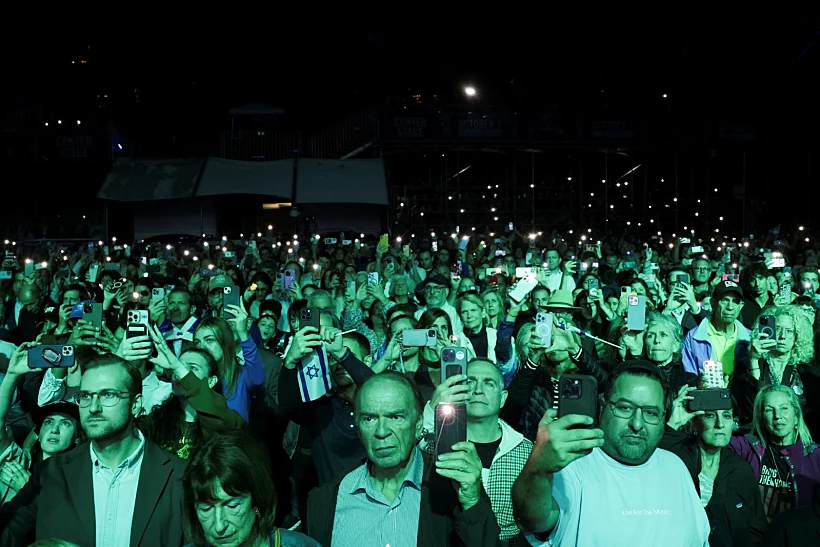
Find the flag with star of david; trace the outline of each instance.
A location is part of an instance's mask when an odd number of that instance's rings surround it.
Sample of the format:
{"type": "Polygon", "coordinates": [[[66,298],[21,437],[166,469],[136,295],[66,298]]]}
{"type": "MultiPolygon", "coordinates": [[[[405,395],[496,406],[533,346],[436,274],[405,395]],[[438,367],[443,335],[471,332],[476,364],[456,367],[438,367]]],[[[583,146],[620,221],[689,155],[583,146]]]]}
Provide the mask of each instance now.
{"type": "Polygon", "coordinates": [[[330,372],[324,345],[304,358],[300,363],[298,369],[299,385],[303,403],[319,399],[331,390],[330,372]]]}

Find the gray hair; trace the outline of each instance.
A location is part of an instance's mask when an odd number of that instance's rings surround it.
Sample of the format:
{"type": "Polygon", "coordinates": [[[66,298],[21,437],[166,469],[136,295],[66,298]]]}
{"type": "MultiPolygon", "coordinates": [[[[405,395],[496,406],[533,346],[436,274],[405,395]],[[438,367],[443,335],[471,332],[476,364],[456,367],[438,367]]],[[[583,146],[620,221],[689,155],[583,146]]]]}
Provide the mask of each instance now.
{"type": "Polygon", "coordinates": [[[655,325],[659,325],[671,335],[674,341],[674,347],[675,347],[673,360],[678,362],[682,349],[682,344],[684,336],[682,327],[674,316],[655,311],[650,311],[647,316],[644,338],[644,342],[646,345],[646,334],[651,326],[655,325]]]}

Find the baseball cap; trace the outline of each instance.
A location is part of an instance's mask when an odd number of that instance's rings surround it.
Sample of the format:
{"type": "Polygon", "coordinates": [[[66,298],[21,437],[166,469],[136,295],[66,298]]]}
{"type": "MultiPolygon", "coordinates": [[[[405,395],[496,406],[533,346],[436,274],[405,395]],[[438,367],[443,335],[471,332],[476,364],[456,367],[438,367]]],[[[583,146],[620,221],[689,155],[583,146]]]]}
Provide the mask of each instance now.
{"type": "Polygon", "coordinates": [[[438,284],[446,288],[450,288],[451,284],[444,276],[438,273],[436,273],[428,277],[427,277],[424,283],[425,286],[430,283],[438,284]]]}
{"type": "Polygon", "coordinates": [[[208,288],[209,292],[217,288],[231,287],[233,284],[232,280],[227,276],[223,274],[218,274],[220,275],[215,276],[210,280],[208,288]]]}
{"type": "Polygon", "coordinates": [[[728,279],[722,281],[714,288],[713,297],[715,300],[719,300],[727,294],[734,293],[738,295],[741,300],[743,300],[744,296],[742,289],[738,283],[728,279]]]}

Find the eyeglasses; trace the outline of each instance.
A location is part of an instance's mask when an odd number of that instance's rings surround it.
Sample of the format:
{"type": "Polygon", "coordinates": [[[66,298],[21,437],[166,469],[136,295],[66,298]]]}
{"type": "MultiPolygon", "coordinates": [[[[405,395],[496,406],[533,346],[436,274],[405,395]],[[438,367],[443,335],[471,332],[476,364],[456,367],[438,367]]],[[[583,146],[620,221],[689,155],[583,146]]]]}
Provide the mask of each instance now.
{"type": "Polygon", "coordinates": [[[106,389],[98,392],[80,391],[75,394],[75,401],[80,407],[85,408],[90,406],[95,395],[97,396],[102,406],[111,407],[116,406],[121,399],[130,398],[130,393],[126,391],[121,391],[106,389]]]}
{"type": "Polygon", "coordinates": [[[209,291],[209,296],[214,297],[220,295],[224,293],[224,289],[222,288],[219,288],[209,291]]]}
{"type": "Polygon", "coordinates": [[[710,271],[711,269],[711,267],[707,267],[695,267],[694,270],[699,271],[710,271]]]}
{"type": "Polygon", "coordinates": [[[648,406],[638,406],[625,401],[611,402],[613,401],[607,401],[611,407],[614,415],[619,418],[626,419],[631,419],[640,408],[644,422],[650,425],[656,425],[660,423],[663,417],[663,413],[656,407],[648,406]]]}
{"type": "Polygon", "coordinates": [[[796,331],[795,330],[794,328],[782,327],[777,327],[776,329],[776,333],[778,336],[785,335],[794,335],[796,331]]]}
{"type": "Polygon", "coordinates": [[[431,286],[429,285],[425,287],[424,291],[427,292],[440,292],[446,290],[446,288],[445,287],[435,286],[431,286]]]}

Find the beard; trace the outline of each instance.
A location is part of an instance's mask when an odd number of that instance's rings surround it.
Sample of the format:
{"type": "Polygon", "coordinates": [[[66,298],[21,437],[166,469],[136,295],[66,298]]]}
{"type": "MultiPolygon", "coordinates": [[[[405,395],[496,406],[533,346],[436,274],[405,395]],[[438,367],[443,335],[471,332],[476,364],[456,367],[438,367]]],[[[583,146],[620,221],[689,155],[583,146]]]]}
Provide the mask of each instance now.
{"type": "Polygon", "coordinates": [[[634,436],[634,432],[627,430],[622,432],[616,437],[611,440],[611,444],[618,457],[622,462],[630,464],[643,463],[650,457],[655,447],[651,447],[647,438],[646,430],[634,436]]]}
{"type": "Polygon", "coordinates": [[[113,421],[109,418],[99,415],[87,417],[82,424],[84,430],[89,440],[104,441],[118,437],[131,426],[129,418],[129,415],[124,416],[121,420],[113,421]]]}

